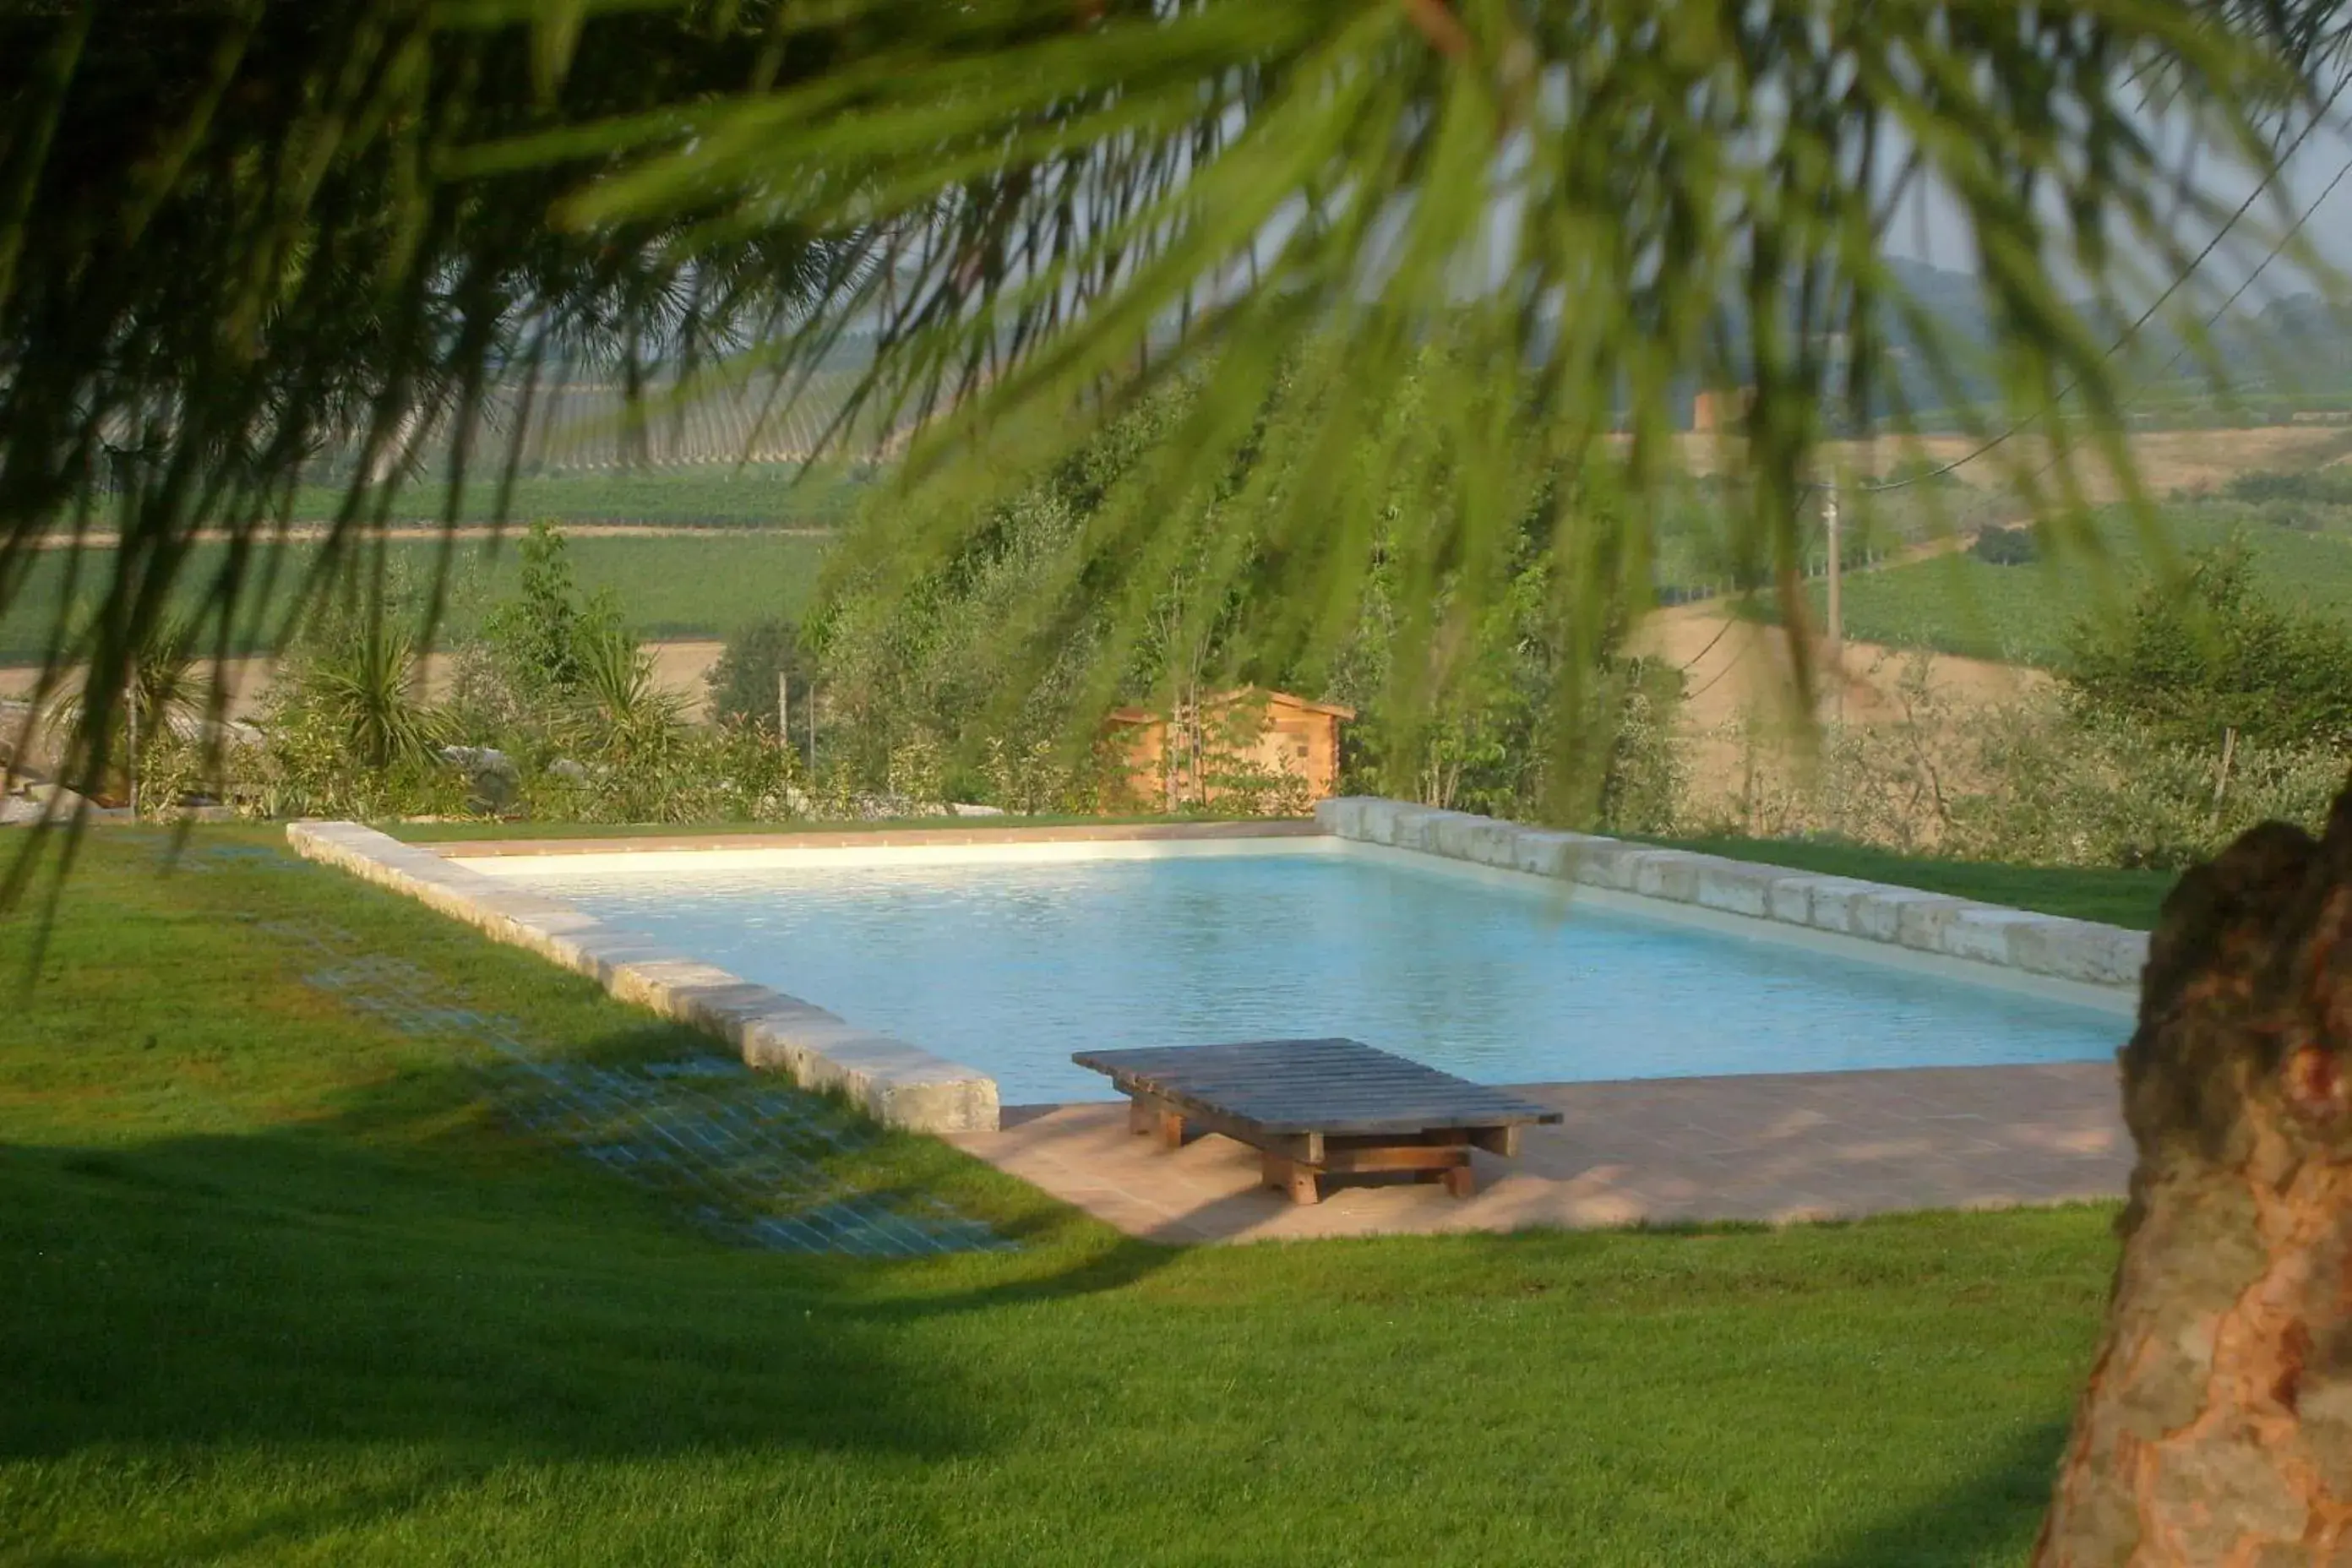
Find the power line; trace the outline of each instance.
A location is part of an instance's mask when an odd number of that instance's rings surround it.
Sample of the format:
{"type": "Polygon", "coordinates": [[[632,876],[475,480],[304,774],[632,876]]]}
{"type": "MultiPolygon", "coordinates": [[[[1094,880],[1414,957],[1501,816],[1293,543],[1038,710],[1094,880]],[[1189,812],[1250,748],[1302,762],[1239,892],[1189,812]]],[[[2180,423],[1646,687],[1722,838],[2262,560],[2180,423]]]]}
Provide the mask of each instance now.
{"type": "MultiPolygon", "coordinates": [[[[2347,159],[2316,197],[2305,206],[2254,268],[2205,321],[2208,330],[2218,324],[2280,256],[2346,180],[2352,177],[2352,159],[2347,159]]],[[[2101,356],[2103,362],[2121,350],[2200,268],[2278,174],[2275,168],[2248,196],[2188,266],[2101,356]]],[[[1987,454],[2023,428],[2021,421],[1966,455],[1932,470],[1889,483],[1845,487],[1863,495],[1888,493],[1943,476],[1987,454]]],[[[2302,145],[2352,81],[2347,76],[2278,162],[2280,168],[2302,145]]],[[[1738,621],[1737,614],[1729,616],[1698,653],[1679,667],[1679,673],[1688,674],[1709,655],[1738,621]]],[[[1700,695],[1720,680],[1738,660],[1737,657],[1684,700],[1700,695]]],[[[2151,384],[2177,364],[2189,348],[2185,342],[2149,380],[2151,384]]],[[[2067,448],[2061,447],[2032,473],[2036,479],[2064,458],[2067,448]]],[[[1985,516],[2002,509],[2000,497],[1986,500],[1985,516]]],[[[2081,384],[2079,376],[2058,394],[2063,398],[2081,384]]],[[[1824,482],[1810,487],[1834,494],[1836,487],[1824,482]]],[[[2146,384],[2125,400],[2126,405],[2147,393],[2146,384]]]]}
{"type": "MultiPolygon", "coordinates": [[[[2111,359],[2150,322],[2166,303],[2190,280],[2284,171],[2285,165],[2323,122],[2352,80],[2348,76],[2338,85],[2261,181],[2173,280],[2122,332],[2099,357],[2101,364],[2111,359]]],[[[1846,487],[1856,493],[1876,494],[1897,490],[1944,476],[1985,456],[2021,432],[2028,422],[2020,419],[1964,455],[1930,470],[1891,482],[1846,487]]],[[[2349,163],[2281,237],[2263,261],[2207,323],[2218,321],[2303,228],[2318,207],[2352,170],[2349,163]]],[[[2080,386],[2084,377],[2078,374],[2059,391],[2054,401],[2066,397],[2080,386]]],[[[1814,489],[1831,489],[1828,484],[1815,484],[1814,489]]],[[[2166,369],[2180,356],[2178,352],[2166,369]]]]}
{"type": "MultiPolygon", "coordinates": [[[[2318,210],[2352,174],[2352,159],[2347,159],[2320,193],[2297,216],[2258,264],[2206,320],[2203,325],[2209,330],[2219,324],[2309,222],[2318,210]]],[[[2137,390],[2123,399],[2119,406],[2126,406],[2141,398],[2190,351],[2186,342],[2137,390]]],[[[2062,445],[2029,476],[2029,479],[2038,479],[2064,459],[2071,447],[2062,445]]],[[[1994,509],[1998,510],[1998,498],[1994,498],[1994,509]]]]}

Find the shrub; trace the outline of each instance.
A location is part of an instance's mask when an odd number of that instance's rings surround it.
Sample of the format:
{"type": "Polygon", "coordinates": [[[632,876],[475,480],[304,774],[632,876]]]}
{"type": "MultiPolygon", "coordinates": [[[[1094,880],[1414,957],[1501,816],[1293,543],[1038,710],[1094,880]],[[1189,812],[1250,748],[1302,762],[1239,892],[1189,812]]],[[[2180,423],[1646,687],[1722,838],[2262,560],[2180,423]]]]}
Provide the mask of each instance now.
{"type": "Polygon", "coordinates": [[[2352,505],[2352,469],[2331,468],[2298,472],[2258,472],[2237,475],[2224,484],[2221,493],[2231,500],[2251,502],[2290,502],[2327,505],[2352,505]]]}
{"type": "Polygon", "coordinates": [[[2056,688],[2042,688],[1996,709],[1956,710],[1932,681],[1925,657],[1912,659],[1896,684],[1899,712],[1885,723],[1828,727],[1811,763],[1768,745],[1753,731],[1739,736],[1745,762],[1736,791],[1694,804],[1695,819],[1705,827],[1760,837],[1825,836],[1895,850],[2021,864],[2175,868],[2209,856],[2247,827],[2271,818],[2317,826],[2342,782],[2346,760],[2327,746],[2234,744],[2225,773],[2220,750],[2182,745],[2126,717],[2087,718],[2056,688]]]}
{"type": "Polygon", "coordinates": [[[421,661],[404,617],[387,604],[377,615],[353,610],[331,611],[314,621],[278,671],[263,710],[261,742],[227,758],[227,783],[242,808],[266,816],[331,816],[365,818],[463,811],[467,782],[441,763],[436,749],[452,733],[446,717],[421,698],[421,661]]]}
{"type": "Polygon", "coordinates": [[[1161,803],[1131,800],[1123,760],[1107,739],[1076,756],[1068,743],[1040,737],[1022,745],[995,735],[984,740],[976,771],[983,801],[1010,812],[1029,815],[1046,813],[1082,815],[1103,809],[1140,810],[1161,803]]]}
{"type": "Polygon", "coordinates": [[[577,674],[569,733],[579,746],[615,763],[659,765],[681,742],[684,726],[683,703],[657,683],[653,658],[617,625],[596,624],[583,636],[576,649],[577,674]]]}
{"type": "Polygon", "coordinates": [[[2254,516],[2265,525],[2303,532],[2314,532],[2322,530],[2324,519],[2319,510],[2307,502],[2275,500],[2262,502],[2254,508],[2254,516]]]}
{"type": "Polygon", "coordinates": [[[2126,720],[2087,724],[2062,705],[2045,700],[1995,711],[1973,726],[1979,765],[1999,785],[1958,801],[1943,847],[1969,858],[2039,863],[2178,868],[2211,855],[2248,827],[2273,818],[2316,826],[2343,781],[2341,755],[2321,746],[2235,746],[2224,774],[2220,755],[2175,744],[2126,720]]]}
{"type": "Polygon", "coordinates": [[[793,752],[754,731],[732,726],[717,731],[680,731],[659,752],[597,762],[573,769],[537,771],[523,779],[520,805],[522,815],[536,819],[611,824],[792,821],[806,815],[809,806],[803,773],[793,752]]]}
{"type": "Polygon", "coordinates": [[[1685,682],[1681,670],[1662,661],[1643,657],[1618,664],[1602,685],[1601,722],[1608,726],[1608,752],[1601,786],[1597,822],[1605,832],[1661,836],[1677,831],[1685,822],[1689,771],[1678,731],[1685,682]]]}
{"type": "Polygon", "coordinates": [[[1970,544],[1969,553],[1977,559],[1996,566],[2011,566],[2034,563],[2040,557],[2039,541],[2031,526],[1990,527],[1979,531],[1970,544]]]}

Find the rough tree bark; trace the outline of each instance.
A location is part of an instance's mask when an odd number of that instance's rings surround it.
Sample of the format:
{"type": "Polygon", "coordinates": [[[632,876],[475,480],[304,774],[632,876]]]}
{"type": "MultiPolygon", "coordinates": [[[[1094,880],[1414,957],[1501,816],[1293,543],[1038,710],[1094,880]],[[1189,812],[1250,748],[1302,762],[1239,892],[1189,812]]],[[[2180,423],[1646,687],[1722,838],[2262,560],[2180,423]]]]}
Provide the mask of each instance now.
{"type": "Polygon", "coordinates": [[[2145,974],[2137,1028],[2120,1056],[2124,1109],[2137,1152],[2107,1322],[2034,1557],[2038,1567],[2352,1564],[2352,788],[2336,800],[2322,840],[2279,823],[2258,827],[2185,878],[2165,904],[2145,974]]]}

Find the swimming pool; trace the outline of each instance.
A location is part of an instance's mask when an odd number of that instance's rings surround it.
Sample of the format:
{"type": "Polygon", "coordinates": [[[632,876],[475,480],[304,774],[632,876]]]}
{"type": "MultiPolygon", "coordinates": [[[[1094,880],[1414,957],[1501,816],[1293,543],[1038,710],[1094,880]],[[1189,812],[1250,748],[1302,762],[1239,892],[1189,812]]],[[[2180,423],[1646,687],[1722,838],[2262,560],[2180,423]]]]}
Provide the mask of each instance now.
{"type": "Polygon", "coordinates": [[[2113,1052],[2129,1024],[2109,1009],[1780,939],[1646,912],[1528,878],[1318,839],[1248,846],[1156,847],[1127,854],[885,853],[536,857],[472,864],[726,969],[995,1076],[1005,1104],[1110,1098],[1107,1080],[1068,1062],[1076,1049],[1294,1036],[1349,1036],[1484,1082],[1523,1082],[2097,1059],[2113,1052]]]}

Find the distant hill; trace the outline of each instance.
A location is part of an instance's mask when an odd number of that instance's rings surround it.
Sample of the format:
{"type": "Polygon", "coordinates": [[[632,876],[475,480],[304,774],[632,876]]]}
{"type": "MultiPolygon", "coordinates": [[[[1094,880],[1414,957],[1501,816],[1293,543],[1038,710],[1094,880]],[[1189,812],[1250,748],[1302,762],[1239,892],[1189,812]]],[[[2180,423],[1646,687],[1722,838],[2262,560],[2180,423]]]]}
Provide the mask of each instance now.
{"type": "MultiPolygon", "coordinates": [[[[2218,418],[2231,413],[2230,404],[2242,403],[2246,413],[2284,419],[2304,398],[2318,408],[2336,406],[2352,393],[2352,305],[2333,306],[2315,294],[2304,293],[2226,315],[2196,345],[2161,317],[2133,332],[2116,371],[2127,401],[2126,414],[2161,421],[2203,408],[2218,418]]],[[[1982,346],[1992,342],[1992,322],[1974,275],[1898,259],[1893,269],[1952,344],[1982,346]]],[[[1916,409],[1933,410],[1947,401],[1945,392],[1932,383],[1913,335],[1898,321],[1886,325],[1896,379],[1916,409]]],[[[1963,352],[1958,367],[1963,391],[1970,397],[1990,398],[1997,389],[1986,367],[1963,352]]],[[[2103,312],[2086,301],[2080,306],[2103,341],[2123,338],[2131,326],[2126,320],[2100,321],[2103,312]]]]}

